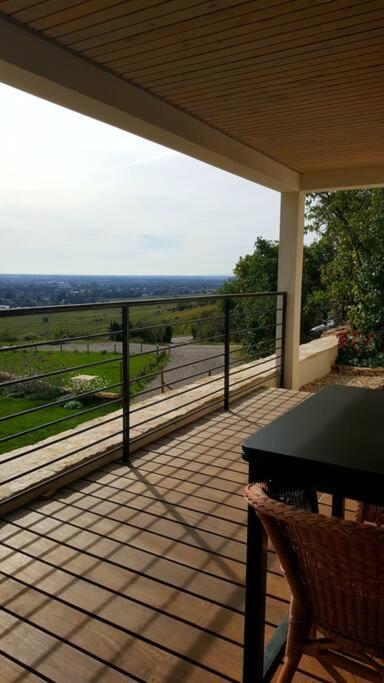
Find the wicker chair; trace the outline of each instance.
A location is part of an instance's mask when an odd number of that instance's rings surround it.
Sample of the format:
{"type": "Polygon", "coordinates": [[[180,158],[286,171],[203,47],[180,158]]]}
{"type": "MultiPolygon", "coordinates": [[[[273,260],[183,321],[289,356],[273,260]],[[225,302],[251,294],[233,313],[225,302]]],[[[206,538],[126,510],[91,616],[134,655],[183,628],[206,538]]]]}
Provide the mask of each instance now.
{"type": "Polygon", "coordinates": [[[368,522],[381,527],[384,523],[384,506],[380,505],[376,505],[360,502],[358,504],[356,515],[356,521],[360,523],[368,522]]]}
{"type": "Polygon", "coordinates": [[[299,510],[306,510],[318,513],[318,501],[316,491],[310,488],[300,489],[289,487],[286,484],[274,479],[259,483],[260,488],[268,497],[294,507],[299,510]]]}
{"type": "Polygon", "coordinates": [[[291,681],[304,653],[318,658],[326,667],[340,667],[367,680],[384,683],[384,667],[376,660],[384,658],[384,530],[374,527],[364,527],[359,524],[295,509],[267,496],[259,485],[250,485],[246,491],[246,499],[256,510],[276,550],[290,587],[292,595],[288,636],[285,662],[277,683],[287,683],[291,681]]]}

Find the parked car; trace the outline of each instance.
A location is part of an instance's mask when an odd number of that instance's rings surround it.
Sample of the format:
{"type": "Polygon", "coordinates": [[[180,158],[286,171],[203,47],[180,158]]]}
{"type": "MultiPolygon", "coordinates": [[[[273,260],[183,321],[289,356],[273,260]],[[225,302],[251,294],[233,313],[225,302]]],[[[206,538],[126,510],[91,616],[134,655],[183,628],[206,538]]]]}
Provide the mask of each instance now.
{"type": "Polygon", "coordinates": [[[321,336],[322,333],[335,327],[335,323],[333,319],[330,319],[310,329],[310,334],[313,338],[317,338],[321,336]]]}

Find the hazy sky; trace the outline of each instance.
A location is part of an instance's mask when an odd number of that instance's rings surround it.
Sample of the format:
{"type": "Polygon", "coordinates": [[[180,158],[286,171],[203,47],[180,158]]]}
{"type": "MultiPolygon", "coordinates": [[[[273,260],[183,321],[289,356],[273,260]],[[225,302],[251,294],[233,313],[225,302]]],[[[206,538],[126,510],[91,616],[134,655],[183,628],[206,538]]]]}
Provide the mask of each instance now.
{"type": "Polygon", "coordinates": [[[230,274],[238,257],[250,251],[257,236],[262,235],[276,240],[278,232],[279,194],[125,132],[0,84],[0,193],[1,273],[109,274],[230,274]]]}

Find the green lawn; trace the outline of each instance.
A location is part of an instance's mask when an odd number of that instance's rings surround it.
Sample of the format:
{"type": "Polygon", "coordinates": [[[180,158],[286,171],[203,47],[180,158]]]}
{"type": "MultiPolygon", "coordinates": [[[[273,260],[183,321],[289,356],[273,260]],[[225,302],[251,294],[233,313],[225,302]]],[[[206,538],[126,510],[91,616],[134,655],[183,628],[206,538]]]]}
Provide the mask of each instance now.
{"type": "MultiPolygon", "coordinates": [[[[53,401],[63,399],[62,395],[49,399],[41,399],[30,396],[20,396],[4,395],[5,389],[0,396],[0,418],[39,406],[49,402],[49,408],[5,421],[0,423],[0,439],[19,432],[27,430],[57,419],[66,418],[61,423],[40,429],[32,433],[0,444],[0,453],[34,443],[47,437],[76,426],[83,422],[108,413],[119,408],[119,404],[110,405],[103,401],[82,402],[83,406],[73,409],[63,408],[65,404],[55,405],[53,401]],[[82,416],[73,417],[74,414],[91,407],[96,409],[82,416]]],[[[46,372],[105,360],[112,361],[106,364],[75,370],[59,375],[52,381],[56,387],[64,385],[69,378],[80,374],[93,375],[100,378],[103,387],[120,381],[120,367],[119,354],[95,352],[94,353],[57,351],[29,351],[4,352],[0,354],[0,371],[11,372],[13,376],[31,376],[46,372]]],[[[167,358],[153,353],[130,359],[130,378],[134,379],[138,375],[154,372],[165,365],[167,358]]],[[[142,389],[149,381],[140,379],[131,385],[132,394],[142,389]]],[[[85,385],[78,393],[88,391],[85,385]]],[[[114,391],[118,397],[119,388],[114,388],[114,391]]]]}
{"type": "MultiPolygon", "coordinates": [[[[49,381],[56,384],[65,384],[68,379],[80,374],[93,375],[100,378],[105,385],[120,382],[120,354],[116,353],[64,351],[48,351],[21,350],[0,352],[0,371],[8,372],[16,376],[21,375],[32,376],[58,370],[85,365],[102,361],[108,361],[107,363],[68,372],[56,376],[49,381]]],[[[150,353],[130,359],[130,375],[131,379],[146,371],[150,364],[154,364],[162,359],[154,353],[150,353]]]]}
{"type": "MultiPolygon", "coordinates": [[[[35,432],[1,443],[0,444],[0,454],[17,448],[35,443],[48,437],[61,432],[75,427],[85,421],[104,415],[119,408],[118,404],[111,406],[105,403],[91,412],[84,416],[72,417],[79,409],[64,409],[62,405],[39,411],[21,417],[8,420],[4,422],[0,422],[0,439],[16,433],[40,426],[41,424],[65,417],[65,421],[58,424],[43,428],[35,432]]],[[[10,415],[42,405],[45,402],[26,398],[10,398],[0,396],[0,417],[10,415]]],[[[84,406],[81,410],[91,406],[84,406]]]]}

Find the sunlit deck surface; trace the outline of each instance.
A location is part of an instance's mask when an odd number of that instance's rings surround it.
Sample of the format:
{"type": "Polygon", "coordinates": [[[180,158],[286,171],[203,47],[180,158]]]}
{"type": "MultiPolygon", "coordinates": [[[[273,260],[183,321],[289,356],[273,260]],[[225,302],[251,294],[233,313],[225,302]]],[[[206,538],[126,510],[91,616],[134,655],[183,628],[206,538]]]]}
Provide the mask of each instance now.
{"type": "MultiPolygon", "coordinates": [[[[0,675],[1,683],[48,680],[68,683],[129,681],[184,682],[241,681],[246,517],[243,493],[248,471],[239,454],[242,439],[309,396],[304,393],[269,388],[235,402],[228,413],[219,410],[135,453],[131,468],[116,462],[5,517],[0,532],[1,612],[0,675]]],[[[289,591],[273,551],[269,552],[267,638],[288,609],[289,591]]],[[[295,682],[336,680],[319,664],[304,658],[295,682]]],[[[358,680],[343,673],[339,681],[358,680]]]]}

